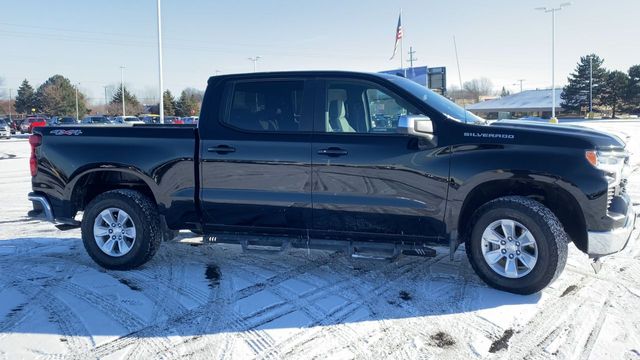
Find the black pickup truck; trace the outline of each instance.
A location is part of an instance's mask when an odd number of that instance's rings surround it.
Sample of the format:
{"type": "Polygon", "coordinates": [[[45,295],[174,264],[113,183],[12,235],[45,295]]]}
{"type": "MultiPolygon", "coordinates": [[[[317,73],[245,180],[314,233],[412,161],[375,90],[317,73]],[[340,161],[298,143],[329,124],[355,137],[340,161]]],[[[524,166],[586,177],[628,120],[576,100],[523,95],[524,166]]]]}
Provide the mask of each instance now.
{"type": "Polygon", "coordinates": [[[433,245],[448,245],[452,254],[463,242],[471,264],[482,280],[499,289],[522,294],[537,292],[558,277],[565,266],[569,242],[594,259],[620,251],[627,243],[637,219],[625,190],[628,158],[624,143],[617,137],[579,127],[517,123],[490,124],[422,86],[398,76],[344,72],[285,72],[220,76],[209,78],[198,126],[70,127],[37,127],[30,139],[33,192],[28,197],[35,204],[31,216],[44,217],[61,228],[81,227],[85,249],[98,264],[109,269],[132,269],[149,261],[170,232],[185,228],[203,235],[203,241],[240,243],[245,249],[269,247],[342,248],[349,256],[395,258],[398,254],[434,255],[433,245]],[[82,221],[74,219],[82,211],[82,221]]]}

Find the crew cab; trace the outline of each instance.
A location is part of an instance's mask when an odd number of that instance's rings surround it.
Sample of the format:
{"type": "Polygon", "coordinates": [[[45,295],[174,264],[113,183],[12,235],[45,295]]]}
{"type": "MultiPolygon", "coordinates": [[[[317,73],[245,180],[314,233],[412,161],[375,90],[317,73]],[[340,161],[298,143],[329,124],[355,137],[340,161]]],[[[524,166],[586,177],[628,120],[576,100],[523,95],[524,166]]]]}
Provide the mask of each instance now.
{"type": "Polygon", "coordinates": [[[265,245],[276,249],[297,248],[340,248],[353,257],[393,259],[401,254],[433,256],[432,245],[448,245],[451,256],[462,243],[475,272],[491,287],[525,295],[539,291],[559,276],[566,264],[569,241],[594,260],[622,250],[628,241],[637,219],[626,190],[629,162],[623,141],[614,136],[584,128],[555,125],[487,123],[425,87],[399,76],[348,72],[321,71],[241,74],[210,77],[204,98],[198,126],[180,125],[138,125],[131,127],[38,127],[30,139],[33,192],[28,195],[34,206],[31,216],[45,218],[63,229],[81,227],[84,246],[95,262],[108,269],[132,269],[149,261],[170,232],[185,228],[203,235],[203,241],[240,243],[245,250],[265,245]]]}

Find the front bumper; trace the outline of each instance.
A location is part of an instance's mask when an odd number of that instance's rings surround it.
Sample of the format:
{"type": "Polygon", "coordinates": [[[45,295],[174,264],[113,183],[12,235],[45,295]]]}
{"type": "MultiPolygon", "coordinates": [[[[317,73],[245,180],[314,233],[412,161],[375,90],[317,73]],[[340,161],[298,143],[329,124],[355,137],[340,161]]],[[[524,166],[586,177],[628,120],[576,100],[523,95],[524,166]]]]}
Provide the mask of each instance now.
{"type": "Polygon", "coordinates": [[[624,225],[621,227],[613,229],[609,231],[588,231],[588,255],[592,258],[597,258],[619,252],[625,248],[636,225],[636,219],[637,215],[634,210],[632,205],[629,204],[625,218],[624,225]]]}

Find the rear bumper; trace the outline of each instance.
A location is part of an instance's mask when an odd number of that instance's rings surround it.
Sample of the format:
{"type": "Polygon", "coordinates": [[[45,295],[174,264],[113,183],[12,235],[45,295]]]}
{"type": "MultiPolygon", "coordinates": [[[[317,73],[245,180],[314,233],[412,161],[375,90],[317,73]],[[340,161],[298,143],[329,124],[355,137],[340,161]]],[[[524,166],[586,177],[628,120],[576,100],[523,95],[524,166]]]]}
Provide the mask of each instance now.
{"type": "Polygon", "coordinates": [[[629,204],[625,218],[624,225],[621,227],[613,229],[609,231],[588,231],[588,255],[592,258],[597,258],[619,252],[625,248],[636,225],[636,219],[637,215],[634,210],[632,205],[629,204]]]}
{"type": "Polygon", "coordinates": [[[28,199],[34,204],[34,210],[30,211],[28,215],[30,217],[45,220],[50,222],[55,223],[55,219],[53,211],[51,205],[48,200],[45,196],[34,193],[28,193],[28,199]]]}
{"type": "MultiPolygon", "coordinates": [[[[72,218],[61,217],[59,213],[57,217],[54,211],[54,208],[48,198],[42,194],[32,192],[28,194],[28,198],[33,204],[33,210],[28,212],[27,216],[33,219],[47,221],[52,223],[60,230],[68,230],[80,227],[81,223],[72,218]]],[[[58,208],[56,209],[60,210],[62,209],[58,208]]]]}

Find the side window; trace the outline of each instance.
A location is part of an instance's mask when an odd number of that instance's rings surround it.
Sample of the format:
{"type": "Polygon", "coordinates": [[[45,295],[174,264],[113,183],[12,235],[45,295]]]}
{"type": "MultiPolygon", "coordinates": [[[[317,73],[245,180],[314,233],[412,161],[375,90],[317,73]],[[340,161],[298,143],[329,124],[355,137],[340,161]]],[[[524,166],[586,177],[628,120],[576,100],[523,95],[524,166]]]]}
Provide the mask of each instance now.
{"type": "Polygon", "coordinates": [[[262,132],[285,132],[310,131],[310,125],[305,123],[302,112],[303,106],[304,80],[282,81],[266,80],[264,81],[241,81],[233,83],[227,92],[228,98],[227,109],[223,121],[228,124],[239,129],[262,132]]]}
{"type": "Polygon", "coordinates": [[[356,133],[396,133],[399,117],[403,115],[420,115],[419,111],[396,95],[374,83],[355,81],[328,81],[326,91],[325,123],[324,132],[356,133]]]}

